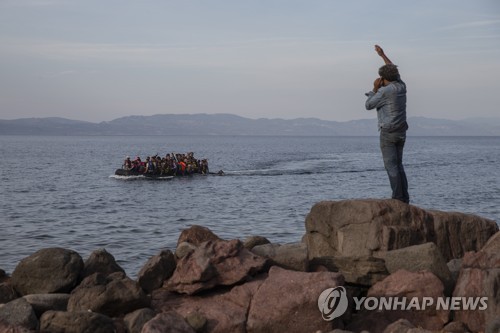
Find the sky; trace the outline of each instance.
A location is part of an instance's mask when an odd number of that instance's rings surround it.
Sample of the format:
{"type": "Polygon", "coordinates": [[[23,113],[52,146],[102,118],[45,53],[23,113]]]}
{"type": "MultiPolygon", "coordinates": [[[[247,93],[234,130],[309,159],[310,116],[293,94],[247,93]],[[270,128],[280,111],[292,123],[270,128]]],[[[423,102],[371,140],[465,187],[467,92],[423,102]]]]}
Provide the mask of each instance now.
{"type": "Polygon", "coordinates": [[[133,115],[213,113],[229,113],[251,118],[292,118],[313,117],[327,120],[344,121],[376,117],[373,111],[365,111],[365,92],[371,90],[379,68],[383,63],[374,50],[375,43],[381,45],[391,60],[397,65],[408,88],[408,115],[452,119],[479,117],[499,117],[500,108],[497,99],[500,81],[500,1],[496,0],[377,0],[343,1],[331,0],[134,0],[0,0],[0,120],[34,117],[58,117],[97,122],[133,115]]]}

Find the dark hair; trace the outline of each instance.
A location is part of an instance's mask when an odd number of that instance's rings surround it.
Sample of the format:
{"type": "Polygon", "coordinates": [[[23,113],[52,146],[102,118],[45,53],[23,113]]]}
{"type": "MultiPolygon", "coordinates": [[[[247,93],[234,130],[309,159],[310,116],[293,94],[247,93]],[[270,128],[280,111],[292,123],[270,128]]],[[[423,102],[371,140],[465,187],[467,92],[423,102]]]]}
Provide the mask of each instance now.
{"type": "Polygon", "coordinates": [[[378,72],[380,76],[384,79],[388,81],[397,81],[399,78],[399,72],[396,65],[392,64],[387,64],[381,67],[380,67],[378,72]]]}

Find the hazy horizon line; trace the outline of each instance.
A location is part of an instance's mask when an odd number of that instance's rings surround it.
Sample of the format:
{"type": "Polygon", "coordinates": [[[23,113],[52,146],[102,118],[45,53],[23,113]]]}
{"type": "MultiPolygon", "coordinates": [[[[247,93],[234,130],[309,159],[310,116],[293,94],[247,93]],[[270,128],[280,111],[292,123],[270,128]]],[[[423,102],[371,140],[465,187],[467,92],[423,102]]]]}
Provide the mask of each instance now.
{"type": "MultiPolygon", "coordinates": [[[[60,119],[85,122],[96,124],[110,122],[119,119],[133,117],[142,117],[144,118],[158,116],[165,116],[169,115],[174,116],[200,116],[198,115],[216,116],[221,115],[234,116],[246,119],[255,120],[259,120],[263,119],[268,120],[283,120],[287,121],[303,119],[314,119],[324,121],[343,123],[352,121],[369,120],[376,120],[376,117],[362,118],[355,118],[347,120],[332,120],[316,117],[296,117],[292,118],[272,117],[253,117],[245,116],[233,113],[227,113],[223,112],[219,113],[212,113],[200,112],[198,113],[158,113],[147,115],[136,114],[119,116],[110,120],[93,121],[59,116],[24,117],[16,118],[0,118],[0,121],[10,121],[36,119],[60,119]]],[[[409,119],[414,118],[420,118],[437,120],[458,121],[463,121],[475,119],[479,119],[483,120],[490,119],[500,120],[500,116],[494,117],[471,117],[455,119],[439,117],[435,118],[426,116],[408,116],[409,119]]]]}

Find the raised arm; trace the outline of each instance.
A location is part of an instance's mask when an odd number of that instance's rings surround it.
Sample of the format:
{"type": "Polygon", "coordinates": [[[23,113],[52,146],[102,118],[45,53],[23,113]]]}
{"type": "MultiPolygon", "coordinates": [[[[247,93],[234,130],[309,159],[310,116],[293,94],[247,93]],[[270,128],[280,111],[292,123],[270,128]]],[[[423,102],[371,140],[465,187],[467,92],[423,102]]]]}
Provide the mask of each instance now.
{"type": "Polygon", "coordinates": [[[386,56],[383,50],[379,45],[375,45],[375,50],[380,57],[384,60],[385,64],[392,64],[391,60],[386,56]]]}

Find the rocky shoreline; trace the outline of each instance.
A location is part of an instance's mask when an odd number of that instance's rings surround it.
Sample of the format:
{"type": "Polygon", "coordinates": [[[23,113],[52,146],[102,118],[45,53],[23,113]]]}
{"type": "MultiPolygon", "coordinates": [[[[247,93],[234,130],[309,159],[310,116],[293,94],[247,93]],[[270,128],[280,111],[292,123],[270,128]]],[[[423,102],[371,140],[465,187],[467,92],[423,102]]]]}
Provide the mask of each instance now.
{"type": "Polygon", "coordinates": [[[0,332],[88,333],[111,332],[150,333],[163,332],[230,332],[253,333],[276,332],[374,332],[500,332],[500,234],[495,221],[468,214],[425,210],[393,200],[348,200],[334,202],[321,202],[313,206],[305,221],[305,234],[301,242],[290,244],[271,244],[265,237],[256,236],[241,240],[223,240],[203,226],[193,226],[181,232],[175,251],[163,250],[148,260],[134,280],[128,277],[112,255],[104,249],[96,250],[85,261],[77,252],[60,248],[42,249],[21,261],[10,276],[0,269],[0,332]],[[318,299],[329,288],[346,291],[348,303],[344,312],[328,321],[318,299]],[[461,306],[448,308],[420,308],[421,301],[435,304],[441,300],[461,301],[467,299],[476,299],[487,306],[473,310],[461,306]],[[416,301],[418,306],[387,308],[366,305],[360,308],[360,300],[369,300],[377,304],[387,297],[416,301]]]}

